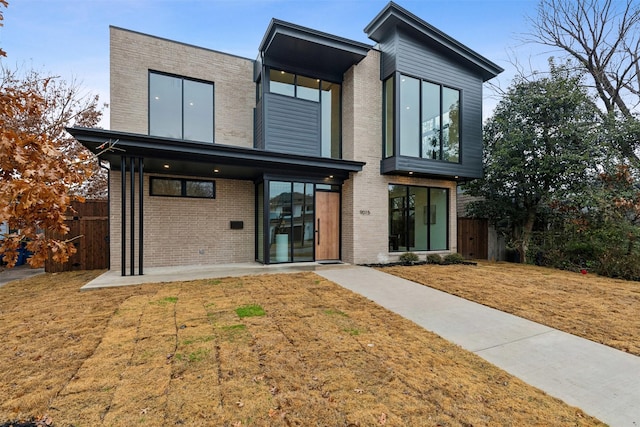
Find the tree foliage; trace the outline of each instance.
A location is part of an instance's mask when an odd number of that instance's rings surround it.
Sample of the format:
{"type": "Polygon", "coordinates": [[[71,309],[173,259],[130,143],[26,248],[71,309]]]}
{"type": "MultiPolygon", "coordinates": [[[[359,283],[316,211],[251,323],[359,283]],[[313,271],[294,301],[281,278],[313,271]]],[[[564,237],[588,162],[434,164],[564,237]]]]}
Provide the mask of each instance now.
{"type": "MultiPolygon", "coordinates": [[[[631,128],[638,126],[637,108],[640,104],[640,6],[635,0],[540,0],[537,9],[537,16],[531,19],[533,30],[533,41],[557,48],[566,53],[590,79],[592,88],[600,101],[610,120],[623,122],[624,127],[631,128]]],[[[640,145],[640,131],[626,138],[618,138],[614,140],[622,156],[639,166],[640,160],[636,152],[640,145]]]]}
{"type": "Polygon", "coordinates": [[[589,176],[595,175],[599,160],[603,157],[593,131],[599,116],[595,104],[581,84],[581,76],[574,73],[564,64],[559,66],[550,61],[550,73],[548,77],[538,77],[532,80],[519,79],[512,84],[494,112],[494,116],[486,123],[484,133],[484,178],[465,185],[465,191],[472,196],[481,196],[480,200],[471,203],[468,208],[473,216],[486,217],[505,234],[521,254],[521,260],[526,261],[529,242],[535,225],[541,223],[553,200],[561,199],[589,181],[589,176]]]}
{"type": "MultiPolygon", "coordinates": [[[[39,72],[30,71],[23,75],[2,66],[0,78],[0,223],[7,222],[10,233],[0,237],[0,255],[9,267],[15,265],[19,249],[25,249],[33,254],[28,261],[31,266],[42,266],[50,253],[54,261],[63,262],[76,251],[72,241],[78,235],[64,241],[47,237],[44,232],[49,231],[65,235],[69,230],[63,221],[72,200],[84,200],[83,195],[104,193],[106,189],[106,180],[102,172],[99,180],[87,181],[99,167],[91,153],[75,141],[65,130],[65,126],[80,126],[95,127],[102,115],[97,96],[83,96],[78,86],[50,76],[42,76],[39,72]]],[[[7,1],[0,0],[0,6],[7,6],[7,1]]]]}

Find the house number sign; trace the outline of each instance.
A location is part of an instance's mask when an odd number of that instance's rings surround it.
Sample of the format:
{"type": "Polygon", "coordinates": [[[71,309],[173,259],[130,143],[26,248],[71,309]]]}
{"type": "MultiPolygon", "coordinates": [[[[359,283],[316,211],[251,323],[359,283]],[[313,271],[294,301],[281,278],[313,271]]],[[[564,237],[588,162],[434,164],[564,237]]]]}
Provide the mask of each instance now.
{"type": "Polygon", "coordinates": [[[369,215],[372,213],[368,210],[361,210],[358,212],[362,215],[369,215]]]}

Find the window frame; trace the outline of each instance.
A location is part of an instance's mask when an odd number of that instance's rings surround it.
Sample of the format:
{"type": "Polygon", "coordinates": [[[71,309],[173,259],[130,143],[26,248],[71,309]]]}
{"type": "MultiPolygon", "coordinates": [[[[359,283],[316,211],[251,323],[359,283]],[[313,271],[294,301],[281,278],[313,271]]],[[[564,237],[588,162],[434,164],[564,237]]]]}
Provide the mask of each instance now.
{"type": "Polygon", "coordinates": [[[446,251],[450,250],[450,221],[451,217],[450,206],[450,189],[446,187],[393,183],[389,183],[387,190],[387,199],[389,248],[389,253],[400,253],[408,251],[428,252],[437,251],[446,251]],[[410,191],[413,188],[425,189],[427,198],[425,206],[419,207],[413,206],[414,211],[413,216],[414,222],[416,217],[416,210],[419,208],[424,210],[423,217],[426,233],[424,237],[426,242],[426,249],[415,249],[415,244],[416,238],[414,233],[414,242],[413,249],[409,244],[409,237],[413,231],[409,229],[409,218],[411,214],[409,205],[410,191]],[[431,201],[432,195],[432,190],[444,190],[446,204],[444,208],[446,213],[445,222],[445,248],[432,248],[432,241],[431,218],[433,218],[431,209],[436,205],[432,205],[431,201]],[[392,221],[393,221],[391,197],[391,187],[402,187],[404,191],[403,200],[403,205],[401,209],[402,215],[402,221],[404,225],[403,236],[396,241],[398,249],[393,249],[392,221]],[[405,246],[399,245],[400,241],[405,241],[405,246]]]}
{"type": "Polygon", "coordinates": [[[161,135],[156,135],[152,133],[151,124],[151,76],[152,74],[179,79],[181,83],[180,86],[181,93],[180,106],[181,113],[180,118],[180,123],[181,135],[179,139],[192,142],[215,144],[215,82],[161,71],[152,69],[148,69],[147,84],[148,84],[147,91],[147,132],[149,136],[166,137],[161,135]],[[184,139],[185,131],[185,113],[184,104],[185,100],[184,93],[184,81],[188,81],[210,85],[212,90],[211,108],[213,113],[211,119],[211,123],[212,139],[209,141],[184,139]]]}
{"type": "Polygon", "coordinates": [[[396,155],[435,161],[457,164],[462,164],[462,142],[463,138],[462,131],[463,115],[462,111],[463,99],[463,89],[412,75],[395,71],[382,81],[383,101],[382,111],[383,133],[383,158],[390,158],[396,155]],[[402,101],[399,86],[403,77],[419,80],[419,96],[418,102],[419,110],[418,129],[419,139],[418,143],[419,149],[418,156],[402,154],[401,145],[401,112],[402,101]],[[423,95],[424,82],[438,87],[439,98],[438,107],[439,111],[438,148],[438,158],[425,157],[425,144],[423,138],[423,95]],[[444,135],[442,121],[445,112],[443,95],[445,89],[456,91],[458,95],[458,127],[457,160],[453,161],[445,159],[444,135]],[[389,132],[389,124],[387,118],[389,113],[392,113],[391,128],[389,132]],[[390,79],[394,80],[390,87],[392,91],[391,95],[387,84],[390,79]],[[388,137],[393,138],[393,142],[389,144],[388,137]],[[389,97],[393,98],[389,105],[389,97]],[[393,149],[391,154],[389,148],[393,149]]]}
{"type": "Polygon", "coordinates": [[[155,197],[167,197],[182,198],[205,199],[216,199],[216,181],[214,180],[197,179],[151,176],[149,183],[149,195],[155,197]],[[154,181],[176,181],[180,182],[180,194],[157,194],[154,190],[154,181]],[[187,182],[204,183],[211,183],[212,187],[212,196],[199,196],[189,195],[187,189],[187,182]]]}

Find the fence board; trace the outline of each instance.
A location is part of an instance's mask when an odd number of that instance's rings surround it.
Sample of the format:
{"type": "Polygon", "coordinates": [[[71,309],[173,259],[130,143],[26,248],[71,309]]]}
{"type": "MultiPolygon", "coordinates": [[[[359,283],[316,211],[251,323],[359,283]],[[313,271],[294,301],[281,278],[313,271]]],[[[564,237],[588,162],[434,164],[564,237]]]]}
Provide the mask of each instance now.
{"type": "Polygon", "coordinates": [[[47,233],[47,237],[62,239],[68,239],[78,236],[82,236],[73,241],[77,251],[66,263],[54,263],[50,255],[45,264],[45,272],[57,272],[77,270],[83,270],[104,269],[109,267],[108,217],[108,201],[87,200],[85,203],[73,202],[72,206],[73,210],[68,210],[65,223],[69,228],[69,233],[63,236],[52,233],[47,233]]]}
{"type": "Polygon", "coordinates": [[[488,221],[485,219],[458,218],[457,225],[458,234],[457,238],[458,242],[458,252],[462,254],[465,259],[488,259],[488,221]]]}

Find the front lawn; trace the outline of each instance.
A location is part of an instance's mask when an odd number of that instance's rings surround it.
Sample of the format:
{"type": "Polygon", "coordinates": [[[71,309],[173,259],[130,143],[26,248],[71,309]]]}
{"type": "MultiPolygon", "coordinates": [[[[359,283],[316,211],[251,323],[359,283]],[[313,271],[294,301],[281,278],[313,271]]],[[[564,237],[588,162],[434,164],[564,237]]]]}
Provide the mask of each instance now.
{"type": "Polygon", "coordinates": [[[268,275],[137,286],[82,292],[78,289],[98,273],[92,272],[46,274],[3,286],[0,295],[0,422],[44,416],[56,426],[206,426],[312,426],[424,426],[501,426],[587,426],[602,425],[597,420],[528,385],[481,359],[362,297],[312,273],[268,275]]]}
{"type": "Polygon", "coordinates": [[[392,274],[549,326],[635,355],[640,356],[640,282],[627,281],[598,276],[591,273],[583,274],[529,265],[480,261],[477,266],[457,265],[425,265],[409,267],[384,267],[383,272],[392,274]]]}

